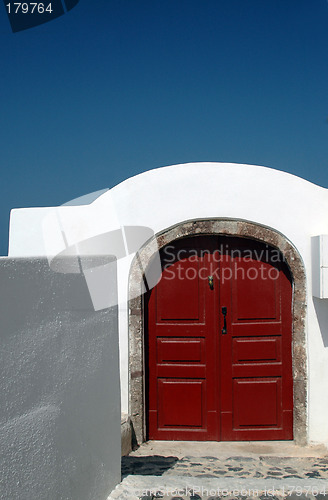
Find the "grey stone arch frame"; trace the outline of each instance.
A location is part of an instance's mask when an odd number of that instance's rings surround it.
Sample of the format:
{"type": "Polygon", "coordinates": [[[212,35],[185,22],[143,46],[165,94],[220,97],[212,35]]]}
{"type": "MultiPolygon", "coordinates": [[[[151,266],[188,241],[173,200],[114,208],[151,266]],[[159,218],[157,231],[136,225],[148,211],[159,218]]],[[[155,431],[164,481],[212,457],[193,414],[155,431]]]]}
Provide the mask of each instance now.
{"type": "Polygon", "coordinates": [[[294,415],[293,419],[294,441],[297,445],[306,445],[308,440],[307,435],[307,357],[305,324],[306,316],[306,277],[302,258],[296,249],[286,237],[274,229],[248,221],[232,219],[202,219],[183,222],[165,230],[157,235],[142,248],[132,262],[129,279],[129,410],[136,439],[139,444],[146,440],[145,374],[144,329],[144,302],[141,290],[144,276],[143,269],[147,268],[156,252],[168,244],[184,237],[203,235],[232,236],[250,239],[265,243],[279,250],[282,254],[291,272],[293,288],[292,303],[292,359],[293,381],[294,415]]]}

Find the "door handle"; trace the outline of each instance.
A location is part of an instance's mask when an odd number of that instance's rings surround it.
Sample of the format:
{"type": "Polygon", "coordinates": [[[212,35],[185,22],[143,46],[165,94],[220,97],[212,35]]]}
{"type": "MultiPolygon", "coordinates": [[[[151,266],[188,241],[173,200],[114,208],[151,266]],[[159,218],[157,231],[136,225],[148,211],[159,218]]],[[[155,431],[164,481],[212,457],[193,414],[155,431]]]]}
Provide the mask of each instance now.
{"type": "Polygon", "coordinates": [[[222,313],[224,317],[224,324],[222,330],[222,334],[227,334],[227,326],[226,321],[227,307],[222,307],[222,313]]]}

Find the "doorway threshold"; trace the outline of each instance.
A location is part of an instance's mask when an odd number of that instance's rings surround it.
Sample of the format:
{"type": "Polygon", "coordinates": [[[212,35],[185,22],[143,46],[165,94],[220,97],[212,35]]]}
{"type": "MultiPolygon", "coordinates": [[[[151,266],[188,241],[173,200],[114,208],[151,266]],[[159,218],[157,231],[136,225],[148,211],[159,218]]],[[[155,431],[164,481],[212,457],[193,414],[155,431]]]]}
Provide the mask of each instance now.
{"type": "Polygon", "coordinates": [[[227,458],[233,456],[252,457],[257,458],[261,456],[290,457],[326,457],[328,454],[328,448],[322,444],[310,444],[306,446],[302,446],[296,445],[294,441],[247,441],[231,442],[227,441],[223,442],[205,441],[158,441],[150,440],[141,444],[137,450],[133,451],[130,455],[135,456],[148,456],[152,455],[169,456],[174,456],[180,459],[186,456],[201,457],[212,456],[210,457],[227,458]]]}

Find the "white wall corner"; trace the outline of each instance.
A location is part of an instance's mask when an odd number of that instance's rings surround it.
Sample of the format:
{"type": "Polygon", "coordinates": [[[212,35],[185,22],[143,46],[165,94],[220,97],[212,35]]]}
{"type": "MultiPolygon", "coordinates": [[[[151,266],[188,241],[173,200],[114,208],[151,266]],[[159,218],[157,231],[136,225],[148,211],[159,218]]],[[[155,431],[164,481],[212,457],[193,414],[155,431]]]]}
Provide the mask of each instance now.
{"type": "Polygon", "coordinates": [[[312,296],[322,299],[328,299],[328,235],[319,235],[311,238],[312,248],[312,296]]]}

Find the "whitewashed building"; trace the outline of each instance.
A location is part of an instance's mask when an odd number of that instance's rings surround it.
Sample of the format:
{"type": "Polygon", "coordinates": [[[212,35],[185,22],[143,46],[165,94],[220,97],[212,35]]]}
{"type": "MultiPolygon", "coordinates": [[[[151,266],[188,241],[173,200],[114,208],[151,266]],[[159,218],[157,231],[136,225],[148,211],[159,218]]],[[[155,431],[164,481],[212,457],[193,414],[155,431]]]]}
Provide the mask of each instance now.
{"type": "Polygon", "coordinates": [[[326,189],[290,174],[265,167],[223,163],[190,163],[155,169],[130,178],[86,204],[56,207],[16,209],[11,211],[9,258],[46,257],[52,270],[61,273],[83,274],[95,309],[99,311],[117,304],[120,360],[121,411],[130,417],[138,442],[150,438],[162,439],[213,440],[294,439],[298,444],[328,442],[328,193],[326,189]],[[117,290],[110,281],[110,262],[105,260],[107,254],[117,258],[117,290]],[[237,280],[233,275],[224,289],[224,270],[240,264],[243,270],[237,280]],[[275,279],[255,279],[249,268],[269,273],[275,279]],[[89,265],[87,259],[91,254],[105,258],[99,265],[89,265]],[[163,275],[171,270],[172,280],[159,279],[161,272],[159,255],[162,259],[163,275]],[[74,262],[70,268],[61,263],[64,256],[71,256],[74,262]],[[179,265],[186,273],[185,279],[174,277],[179,265]],[[221,260],[214,258],[220,247],[221,260]],[[166,254],[169,259],[164,269],[163,260],[166,254]],[[203,276],[197,275],[198,269],[204,269],[203,276]],[[211,262],[218,262],[215,269],[210,267],[211,262]]]}

